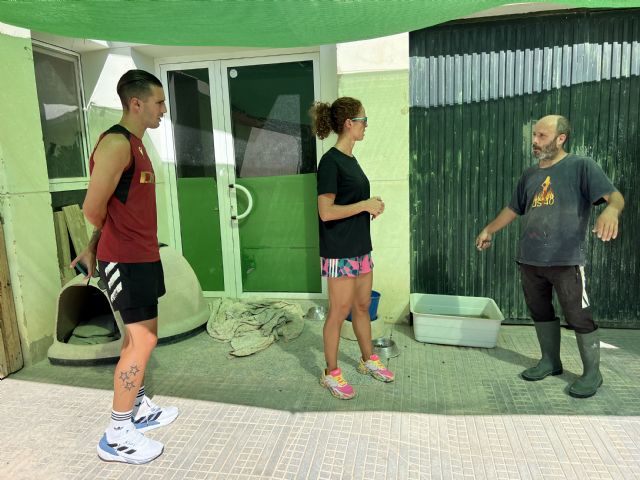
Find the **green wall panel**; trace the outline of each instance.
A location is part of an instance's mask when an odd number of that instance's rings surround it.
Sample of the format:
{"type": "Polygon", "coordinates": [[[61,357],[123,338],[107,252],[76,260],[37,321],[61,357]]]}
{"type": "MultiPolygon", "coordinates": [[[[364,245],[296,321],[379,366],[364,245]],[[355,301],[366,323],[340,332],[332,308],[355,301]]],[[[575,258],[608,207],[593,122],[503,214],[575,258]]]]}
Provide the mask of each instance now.
{"type": "MultiPolygon", "coordinates": [[[[531,128],[536,119],[547,114],[559,113],[570,118],[574,131],[567,150],[595,158],[627,199],[627,207],[621,219],[621,235],[614,242],[603,244],[589,233],[587,264],[588,290],[597,322],[606,327],[640,328],[640,262],[635,244],[640,233],[640,213],[632,200],[640,177],[640,48],[640,11],[632,10],[621,13],[608,11],[557,14],[455,24],[414,32],[410,36],[410,170],[411,292],[483,296],[493,297],[511,323],[529,322],[514,258],[520,234],[518,220],[496,235],[492,248],[480,254],[474,247],[475,236],[508,202],[523,170],[537,161],[531,154],[531,128]]],[[[591,223],[602,208],[596,207],[591,223]]]]}

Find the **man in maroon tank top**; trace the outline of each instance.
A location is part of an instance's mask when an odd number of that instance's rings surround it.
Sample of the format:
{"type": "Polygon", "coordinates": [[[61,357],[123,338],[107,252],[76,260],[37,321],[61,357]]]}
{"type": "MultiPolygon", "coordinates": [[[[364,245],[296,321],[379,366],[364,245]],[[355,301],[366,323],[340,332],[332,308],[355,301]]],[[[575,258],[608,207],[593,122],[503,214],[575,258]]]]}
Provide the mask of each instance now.
{"type": "Polygon", "coordinates": [[[144,377],[148,361],[157,341],[158,298],[165,293],[164,281],[158,246],[154,170],[141,139],[147,128],[157,128],[166,109],[164,92],[160,82],[153,74],[140,70],[129,70],[120,79],[116,88],[124,109],[121,121],[102,134],[91,156],[90,163],[91,176],[83,208],[85,216],[96,229],[87,248],[72,263],[72,268],[78,261],[86,265],[89,276],[93,274],[98,259],[100,276],[106,287],[114,310],[119,312],[126,327],[126,331],[120,356],[114,375],[114,391],[111,423],[97,446],[98,455],[102,460],[139,464],[151,461],[163,452],[163,443],[145,437],[142,432],[170,423],[179,415],[176,407],[159,407],[144,394],[144,377]]]}

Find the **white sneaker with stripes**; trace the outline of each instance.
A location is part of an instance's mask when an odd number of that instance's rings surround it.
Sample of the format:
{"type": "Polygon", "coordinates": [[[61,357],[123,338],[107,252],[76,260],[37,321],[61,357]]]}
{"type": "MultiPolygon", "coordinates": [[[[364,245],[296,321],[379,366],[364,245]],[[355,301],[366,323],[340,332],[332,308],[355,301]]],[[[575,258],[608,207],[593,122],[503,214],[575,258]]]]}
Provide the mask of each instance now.
{"type": "Polygon", "coordinates": [[[142,464],[150,462],[159,456],[163,451],[164,447],[162,443],[146,437],[132,425],[110,443],[105,432],[102,437],[97,447],[97,453],[100,458],[105,461],[118,462],[134,464],[142,464]]]}
{"type": "Polygon", "coordinates": [[[145,395],[139,408],[132,420],[135,427],[138,431],[143,432],[149,431],[169,424],[175,420],[178,416],[179,412],[177,407],[161,407],[156,404],[149,398],[145,395]]]}

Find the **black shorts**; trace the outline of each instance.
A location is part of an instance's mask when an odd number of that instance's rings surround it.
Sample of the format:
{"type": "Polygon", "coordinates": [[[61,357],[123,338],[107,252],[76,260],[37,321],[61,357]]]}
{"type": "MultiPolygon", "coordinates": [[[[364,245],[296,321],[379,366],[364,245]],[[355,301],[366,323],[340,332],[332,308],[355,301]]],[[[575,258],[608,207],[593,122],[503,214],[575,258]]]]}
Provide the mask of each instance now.
{"type": "Polygon", "coordinates": [[[133,323],[152,319],[157,317],[158,298],[165,294],[164,276],[161,262],[135,263],[125,263],[107,262],[99,260],[99,267],[100,276],[106,287],[111,304],[115,311],[119,311],[125,324],[133,323]]]}

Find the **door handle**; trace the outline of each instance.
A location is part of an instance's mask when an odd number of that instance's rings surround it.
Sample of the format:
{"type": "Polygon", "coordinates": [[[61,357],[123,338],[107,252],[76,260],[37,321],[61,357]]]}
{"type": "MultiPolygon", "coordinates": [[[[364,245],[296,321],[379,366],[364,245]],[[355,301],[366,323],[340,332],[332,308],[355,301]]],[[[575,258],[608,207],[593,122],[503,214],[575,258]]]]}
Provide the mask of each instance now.
{"type": "Polygon", "coordinates": [[[231,218],[233,220],[239,220],[244,218],[249,215],[253,208],[253,199],[251,194],[249,190],[243,186],[239,184],[230,184],[228,188],[235,188],[241,191],[246,195],[248,202],[247,207],[244,212],[238,215],[232,215],[231,218]]]}

